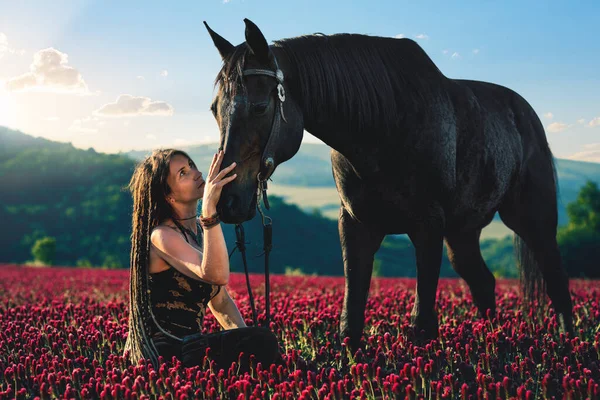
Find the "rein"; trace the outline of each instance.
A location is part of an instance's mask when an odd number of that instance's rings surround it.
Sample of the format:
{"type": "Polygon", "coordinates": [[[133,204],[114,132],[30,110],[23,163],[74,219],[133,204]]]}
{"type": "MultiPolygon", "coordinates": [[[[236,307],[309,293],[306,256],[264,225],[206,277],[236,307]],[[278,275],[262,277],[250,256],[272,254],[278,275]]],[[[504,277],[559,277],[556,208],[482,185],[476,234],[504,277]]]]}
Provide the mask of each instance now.
{"type": "MultiPolygon", "coordinates": [[[[277,89],[278,105],[275,109],[275,114],[268,141],[262,155],[260,168],[257,178],[258,182],[257,197],[257,209],[260,214],[263,227],[263,253],[257,256],[265,255],[265,300],[266,316],[265,327],[270,328],[270,287],[269,256],[272,249],[272,219],[263,212],[260,204],[262,200],[266,209],[269,211],[270,207],[267,196],[267,182],[274,170],[275,164],[275,144],[280,134],[281,120],[287,123],[284,113],[283,104],[285,101],[285,90],[283,86],[284,77],[283,73],[279,68],[277,61],[274,55],[273,56],[275,67],[275,71],[264,69],[247,69],[243,71],[243,76],[261,75],[274,78],[278,81],[277,89]]],[[[242,224],[236,224],[235,230],[236,234],[236,245],[229,256],[230,258],[237,248],[241,254],[245,272],[247,288],[253,316],[254,325],[259,327],[254,299],[251,288],[247,263],[245,235],[242,224]]]]}

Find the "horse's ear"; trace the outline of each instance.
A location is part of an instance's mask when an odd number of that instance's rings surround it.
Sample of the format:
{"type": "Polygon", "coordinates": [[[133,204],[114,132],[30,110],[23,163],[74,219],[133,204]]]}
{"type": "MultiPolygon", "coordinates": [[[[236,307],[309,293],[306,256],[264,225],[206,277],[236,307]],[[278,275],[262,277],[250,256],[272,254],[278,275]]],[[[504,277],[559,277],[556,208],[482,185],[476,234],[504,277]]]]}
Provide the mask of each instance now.
{"type": "Polygon", "coordinates": [[[211,37],[215,46],[218,50],[223,60],[225,60],[229,55],[233,53],[235,47],[228,41],[212,30],[204,20],[203,22],[211,37]]]}
{"type": "Polygon", "coordinates": [[[269,47],[267,42],[264,36],[260,30],[253,22],[246,18],[245,17],[244,21],[246,25],[245,33],[246,43],[251,51],[261,62],[268,63],[269,59],[269,47]]]}

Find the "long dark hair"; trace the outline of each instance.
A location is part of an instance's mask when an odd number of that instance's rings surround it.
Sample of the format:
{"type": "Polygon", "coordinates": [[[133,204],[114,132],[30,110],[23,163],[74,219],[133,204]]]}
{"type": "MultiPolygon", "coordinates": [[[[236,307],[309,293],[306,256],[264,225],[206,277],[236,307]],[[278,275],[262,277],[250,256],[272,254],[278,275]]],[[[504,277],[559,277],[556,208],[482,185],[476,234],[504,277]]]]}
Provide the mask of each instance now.
{"type": "MultiPolygon", "coordinates": [[[[172,191],[167,182],[171,159],[178,154],[190,159],[184,151],[172,149],[161,149],[155,151],[137,165],[128,187],[132,194],[133,202],[130,263],[129,310],[129,332],[125,347],[125,352],[129,352],[129,359],[136,365],[140,359],[150,360],[156,369],[158,365],[158,352],[151,339],[150,323],[153,324],[151,309],[148,272],[150,248],[150,237],[153,229],[167,219],[174,217],[174,210],[165,198],[172,191]]],[[[184,234],[180,224],[175,219],[174,222],[184,234]]]]}

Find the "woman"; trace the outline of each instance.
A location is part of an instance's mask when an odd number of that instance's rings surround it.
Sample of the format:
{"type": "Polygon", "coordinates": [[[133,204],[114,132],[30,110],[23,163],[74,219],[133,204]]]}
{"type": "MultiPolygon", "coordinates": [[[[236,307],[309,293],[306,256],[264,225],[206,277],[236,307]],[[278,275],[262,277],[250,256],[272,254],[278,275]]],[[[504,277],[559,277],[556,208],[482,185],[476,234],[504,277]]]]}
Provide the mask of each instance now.
{"type": "Polygon", "coordinates": [[[242,360],[246,365],[251,353],[263,365],[273,363],[279,356],[277,339],[267,328],[247,327],[238,309],[226,290],[230,272],[227,248],[216,210],[223,186],[235,179],[237,174],[228,175],[235,167],[235,163],[221,170],[223,151],[214,155],[206,181],[186,152],[169,149],[155,151],[137,166],[129,185],[133,198],[129,333],[125,347],[132,362],[136,363],[142,358],[150,360],[157,369],[159,356],[170,362],[175,355],[185,366],[202,365],[207,347],[211,347],[209,357],[216,362],[218,368],[226,369],[243,354],[242,360]],[[201,334],[206,305],[225,330],[207,335],[201,334]],[[200,198],[202,200],[202,217],[197,218],[196,212],[200,198]]]}

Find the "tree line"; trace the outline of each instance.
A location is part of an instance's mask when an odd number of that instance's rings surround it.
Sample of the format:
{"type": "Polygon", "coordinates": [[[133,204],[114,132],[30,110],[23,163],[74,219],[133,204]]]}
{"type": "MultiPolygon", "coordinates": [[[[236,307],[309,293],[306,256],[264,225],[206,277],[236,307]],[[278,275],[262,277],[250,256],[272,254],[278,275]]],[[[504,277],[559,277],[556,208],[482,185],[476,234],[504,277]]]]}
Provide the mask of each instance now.
{"type": "MultiPolygon", "coordinates": [[[[0,233],[0,263],[34,263],[52,265],[115,268],[127,268],[129,263],[132,199],[126,188],[136,162],[125,155],[110,155],[77,149],[69,144],[58,143],[0,128],[0,184],[4,191],[0,199],[0,218],[5,228],[0,233]]],[[[276,196],[269,195],[271,209],[267,212],[273,220],[273,247],[270,262],[272,272],[326,275],[343,275],[343,265],[336,221],[323,217],[318,210],[308,213],[276,196]]],[[[596,267],[600,253],[600,192],[596,183],[589,181],[582,187],[576,200],[568,205],[569,223],[560,229],[557,237],[566,268],[571,276],[599,277],[600,269],[596,267]]],[[[380,276],[416,276],[414,249],[411,242],[404,237],[387,236],[376,256],[373,273],[380,276]]],[[[489,239],[481,241],[482,255],[496,276],[517,277],[511,237],[500,239],[489,239]]],[[[260,272],[264,269],[262,254],[262,224],[258,216],[245,224],[249,267],[252,272],[260,272]]],[[[225,237],[230,251],[235,245],[234,225],[224,225],[225,237]]],[[[441,274],[447,277],[456,276],[444,251],[441,274]]],[[[243,272],[240,256],[234,253],[231,260],[232,271],[243,272]]]]}

